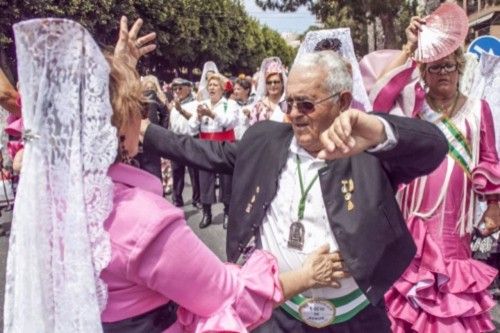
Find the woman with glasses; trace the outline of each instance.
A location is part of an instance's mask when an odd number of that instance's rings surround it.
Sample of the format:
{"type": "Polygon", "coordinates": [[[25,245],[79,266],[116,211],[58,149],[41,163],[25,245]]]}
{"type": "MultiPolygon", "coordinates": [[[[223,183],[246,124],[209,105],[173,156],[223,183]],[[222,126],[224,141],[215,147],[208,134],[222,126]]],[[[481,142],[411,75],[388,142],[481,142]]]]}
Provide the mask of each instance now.
{"type": "MultiPolygon", "coordinates": [[[[498,229],[500,221],[500,166],[495,145],[495,136],[490,107],[486,101],[462,93],[459,88],[459,81],[463,73],[465,62],[463,51],[460,47],[432,62],[418,64],[410,57],[418,47],[418,35],[426,21],[422,18],[414,17],[406,30],[407,42],[399,56],[385,69],[385,74],[373,88],[371,94],[374,110],[384,112],[396,110],[410,117],[420,118],[436,124],[448,139],[449,151],[447,156],[434,172],[413,181],[399,191],[399,200],[404,217],[417,245],[417,254],[409,267],[385,296],[393,332],[486,332],[494,330],[489,311],[495,304],[487,290],[497,274],[497,270],[471,258],[470,242],[474,224],[476,200],[484,200],[487,204],[487,208],[481,219],[484,223],[483,234],[490,234],[498,229]]],[[[463,44],[461,39],[456,45],[463,44]]]]}
{"type": "Polygon", "coordinates": [[[250,116],[250,125],[252,125],[259,121],[270,120],[281,122],[284,120],[284,116],[282,108],[280,104],[284,98],[284,92],[286,84],[286,73],[280,59],[276,57],[265,58],[262,63],[257,87],[256,98],[257,101],[252,109],[250,116]]]}

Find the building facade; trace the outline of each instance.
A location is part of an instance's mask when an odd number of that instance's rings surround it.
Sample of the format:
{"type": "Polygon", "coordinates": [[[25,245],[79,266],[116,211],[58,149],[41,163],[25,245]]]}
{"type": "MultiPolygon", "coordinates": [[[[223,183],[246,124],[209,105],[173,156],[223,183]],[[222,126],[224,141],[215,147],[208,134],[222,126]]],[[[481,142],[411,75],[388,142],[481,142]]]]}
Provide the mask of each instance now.
{"type": "Polygon", "coordinates": [[[469,25],[470,29],[467,41],[468,42],[482,35],[492,35],[500,39],[500,0],[462,0],[456,2],[463,7],[466,11],[469,18],[469,25]]]}

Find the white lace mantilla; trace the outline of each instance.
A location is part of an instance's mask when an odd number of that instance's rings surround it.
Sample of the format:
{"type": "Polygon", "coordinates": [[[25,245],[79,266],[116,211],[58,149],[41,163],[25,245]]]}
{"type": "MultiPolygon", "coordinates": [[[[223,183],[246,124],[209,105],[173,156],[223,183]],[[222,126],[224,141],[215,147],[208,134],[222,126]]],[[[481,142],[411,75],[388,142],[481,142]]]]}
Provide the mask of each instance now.
{"type": "Polygon", "coordinates": [[[76,22],[59,19],[38,19],[18,23],[14,27],[25,131],[26,147],[15,206],[7,267],[4,321],[4,332],[101,332],[100,312],[106,304],[107,290],[99,275],[109,262],[111,254],[109,239],[103,228],[103,223],[112,209],[113,184],[107,173],[109,167],[114,161],[117,149],[117,132],[111,125],[112,112],[109,95],[109,67],[98,47],[88,32],[76,22]]]}

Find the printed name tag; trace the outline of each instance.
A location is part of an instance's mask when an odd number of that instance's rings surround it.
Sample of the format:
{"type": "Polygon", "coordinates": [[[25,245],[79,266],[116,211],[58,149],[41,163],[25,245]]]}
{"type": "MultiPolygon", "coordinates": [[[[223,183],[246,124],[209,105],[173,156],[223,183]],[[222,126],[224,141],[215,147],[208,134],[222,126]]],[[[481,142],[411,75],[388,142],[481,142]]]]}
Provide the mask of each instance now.
{"type": "Polygon", "coordinates": [[[312,327],[319,328],[325,327],[331,324],[334,320],[336,311],[334,305],[329,302],[325,300],[311,299],[302,304],[299,308],[299,313],[302,320],[307,324],[312,327]]]}

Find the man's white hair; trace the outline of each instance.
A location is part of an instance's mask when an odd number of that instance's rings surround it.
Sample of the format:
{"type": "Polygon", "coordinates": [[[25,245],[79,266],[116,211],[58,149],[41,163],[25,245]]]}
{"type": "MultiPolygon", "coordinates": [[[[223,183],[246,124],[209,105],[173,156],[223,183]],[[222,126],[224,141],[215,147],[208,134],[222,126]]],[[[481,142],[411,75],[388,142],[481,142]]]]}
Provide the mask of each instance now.
{"type": "Polygon", "coordinates": [[[345,91],[352,92],[353,85],[352,72],[350,63],[347,61],[337,53],[333,51],[321,51],[317,52],[314,52],[303,54],[300,58],[296,60],[291,70],[292,71],[299,67],[304,68],[319,68],[324,72],[326,77],[324,83],[326,90],[330,91],[334,93],[345,91]]]}

